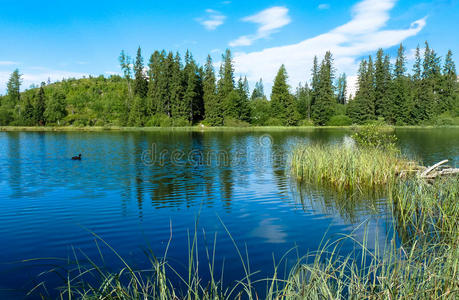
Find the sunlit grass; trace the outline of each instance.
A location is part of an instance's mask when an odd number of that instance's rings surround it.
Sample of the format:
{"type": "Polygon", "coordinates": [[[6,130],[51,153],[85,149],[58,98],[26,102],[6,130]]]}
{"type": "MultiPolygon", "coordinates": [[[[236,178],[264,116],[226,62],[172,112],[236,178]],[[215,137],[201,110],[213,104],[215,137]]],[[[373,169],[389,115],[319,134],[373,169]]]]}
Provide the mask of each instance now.
{"type": "Polygon", "coordinates": [[[412,161],[408,160],[396,152],[373,148],[364,148],[348,147],[340,145],[317,145],[306,145],[298,146],[293,152],[291,159],[292,172],[294,176],[301,180],[313,183],[321,183],[332,186],[339,190],[343,190],[347,189],[358,190],[372,189],[395,183],[397,179],[402,172],[408,173],[417,165],[412,161]]]}

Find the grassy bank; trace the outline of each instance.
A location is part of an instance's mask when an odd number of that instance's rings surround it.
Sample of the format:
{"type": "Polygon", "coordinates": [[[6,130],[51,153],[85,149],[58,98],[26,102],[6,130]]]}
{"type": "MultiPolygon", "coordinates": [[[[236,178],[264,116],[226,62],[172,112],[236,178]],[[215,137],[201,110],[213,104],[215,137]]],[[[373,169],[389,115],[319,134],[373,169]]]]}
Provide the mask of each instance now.
{"type": "MultiPolygon", "coordinates": [[[[283,126],[259,126],[237,127],[222,126],[220,127],[204,127],[198,126],[176,127],[130,127],[108,126],[87,126],[83,127],[71,126],[0,126],[0,131],[44,132],[77,131],[89,132],[94,131],[94,132],[107,131],[124,131],[128,132],[137,131],[143,131],[147,132],[152,131],[227,131],[284,131],[300,131],[309,130],[332,129],[341,129],[350,130],[362,127],[364,126],[297,126],[293,127],[283,126]]],[[[386,126],[384,130],[405,129],[425,129],[448,128],[455,128],[459,129],[459,126],[386,126]]]]}

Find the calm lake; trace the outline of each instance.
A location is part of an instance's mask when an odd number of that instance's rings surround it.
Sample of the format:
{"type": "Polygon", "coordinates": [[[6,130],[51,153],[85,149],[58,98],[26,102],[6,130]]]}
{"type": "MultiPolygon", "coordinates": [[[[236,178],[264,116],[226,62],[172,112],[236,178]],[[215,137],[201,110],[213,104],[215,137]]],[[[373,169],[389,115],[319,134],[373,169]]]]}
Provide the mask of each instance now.
{"type": "MultiPolygon", "coordinates": [[[[225,283],[230,284],[244,276],[242,265],[226,227],[245,257],[246,248],[249,255],[251,271],[261,271],[255,276],[268,277],[273,269],[273,258],[277,261],[289,250],[295,247],[300,255],[317,250],[324,236],[336,238],[343,234],[354,233],[357,239],[363,239],[365,224],[371,247],[374,242],[383,243],[392,231],[390,206],[381,198],[344,201],[329,191],[307,186],[300,186],[288,174],[288,153],[296,143],[350,143],[351,131],[332,129],[297,129],[293,130],[191,132],[180,130],[144,132],[0,132],[0,299],[22,297],[33,287],[44,280],[50,296],[64,282],[54,273],[39,276],[40,272],[56,268],[62,275],[76,256],[84,261],[84,255],[115,270],[123,265],[108,248],[96,242],[92,233],[99,235],[135,268],[149,268],[148,260],[144,252],[150,248],[158,257],[162,257],[171,236],[171,242],[167,256],[178,272],[187,273],[188,241],[197,230],[202,277],[209,278],[205,248],[212,249],[216,238],[215,270],[218,275],[224,265],[225,283]],[[82,161],[71,161],[71,157],[82,153],[82,161]],[[34,258],[46,258],[45,260],[21,261],[34,258]]],[[[459,165],[459,128],[446,129],[397,129],[396,134],[403,152],[427,165],[448,158],[453,166],[459,165]]],[[[342,252],[351,251],[353,245],[344,244],[342,252]]]]}

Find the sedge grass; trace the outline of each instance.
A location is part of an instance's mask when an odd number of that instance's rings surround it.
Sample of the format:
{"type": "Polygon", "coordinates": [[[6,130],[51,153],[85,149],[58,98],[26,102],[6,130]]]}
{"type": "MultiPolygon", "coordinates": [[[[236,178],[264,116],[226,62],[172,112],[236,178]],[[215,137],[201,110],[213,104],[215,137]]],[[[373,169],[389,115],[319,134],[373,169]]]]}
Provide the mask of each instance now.
{"type": "Polygon", "coordinates": [[[402,157],[399,153],[376,148],[366,148],[348,147],[337,145],[317,145],[306,145],[298,146],[293,152],[291,159],[292,172],[298,179],[313,183],[330,185],[339,190],[364,190],[373,189],[395,183],[401,172],[408,172],[416,166],[414,162],[402,157]]]}

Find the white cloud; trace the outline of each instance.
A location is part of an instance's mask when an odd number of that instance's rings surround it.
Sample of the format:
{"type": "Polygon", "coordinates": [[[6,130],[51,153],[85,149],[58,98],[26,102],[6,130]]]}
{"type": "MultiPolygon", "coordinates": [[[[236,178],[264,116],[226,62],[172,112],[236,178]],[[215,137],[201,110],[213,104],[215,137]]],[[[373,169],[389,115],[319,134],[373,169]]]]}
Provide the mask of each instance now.
{"type": "MultiPolygon", "coordinates": [[[[389,13],[397,0],[365,0],[353,6],[352,17],[350,21],[330,31],[295,44],[265,49],[257,52],[235,54],[235,69],[242,74],[246,74],[250,82],[254,83],[261,77],[267,85],[266,91],[269,91],[273,80],[280,65],[285,64],[290,77],[290,85],[295,86],[300,82],[305,82],[310,76],[310,71],[312,67],[313,58],[316,54],[320,59],[327,51],[331,51],[335,60],[335,66],[339,72],[346,72],[350,79],[357,71],[359,57],[381,48],[387,48],[397,45],[406,39],[419,33],[427,23],[425,18],[415,21],[407,29],[397,29],[389,30],[383,29],[390,18],[389,13]]],[[[354,87],[349,84],[349,91],[355,91],[354,87]]]]}
{"type": "Polygon", "coordinates": [[[215,10],[209,9],[206,10],[207,16],[204,18],[198,18],[197,21],[207,29],[207,30],[212,31],[216,29],[220,26],[223,25],[225,20],[226,20],[226,16],[223,15],[219,12],[215,10]]]}
{"type": "Polygon", "coordinates": [[[268,38],[279,29],[287,25],[292,21],[288,14],[289,10],[285,7],[281,7],[277,6],[266,9],[254,15],[245,18],[241,21],[253,23],[258,24],[258,28],[256,33],[252,35],[246,35],[242,36],[235,40],[230,42],[229,44],[231,47],[242,46],[247,46],[252,45],[254,41],[264,38],[268,38]]]}
{"type": "Polygon", "coordinates": [[[322,3],[324,4],[319,4],[318,7],[319,10],[326,10],[330,9],[330,4],[322,3]]]}
{"type": "Polygon", "coordinates": [[[0,66],[7,66],[18,65],[19,63],[12,61],[0,61],[0,66]]]}
{"type": "MultiPolygon", "coordinates": [[[[70,78],[80,78],[84,76],[89,76],[88,74],[76,72],[60,70],[50,70],[45,68],[39,67],[34,67],[24,70],[20,70],[23,80],[21,89],[23,90],[29,88],[33,84],[38,85],[42,82],[47,82],[49,78],[52,82],[70,78]]],[[[11,72],[9,71],[0,71],[0,93],[6,93],[6,84],[10,76],[11,72]]]]}

